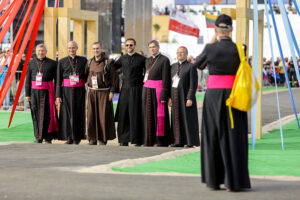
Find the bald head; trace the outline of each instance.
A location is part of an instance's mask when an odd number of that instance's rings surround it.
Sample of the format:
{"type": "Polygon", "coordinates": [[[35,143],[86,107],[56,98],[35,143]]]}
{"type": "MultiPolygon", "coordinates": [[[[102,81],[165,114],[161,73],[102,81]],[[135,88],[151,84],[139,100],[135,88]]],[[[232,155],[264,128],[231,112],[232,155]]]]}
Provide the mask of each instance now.
{"type": "Polygon", "coordinates": [[[71,41],[69,41],[68,44],[68,53],[70,57],[74,58],[76,55],[78,48],[78,44],[73,40],[71,41]]]}
{"type": "Polygon", "coordinates": [[[178,48],[177,51],[177,57],[178,61],[182,62],[186,60],[188,55],[188,51],[186,47],[182,47],[182,46],[178,48]]]}

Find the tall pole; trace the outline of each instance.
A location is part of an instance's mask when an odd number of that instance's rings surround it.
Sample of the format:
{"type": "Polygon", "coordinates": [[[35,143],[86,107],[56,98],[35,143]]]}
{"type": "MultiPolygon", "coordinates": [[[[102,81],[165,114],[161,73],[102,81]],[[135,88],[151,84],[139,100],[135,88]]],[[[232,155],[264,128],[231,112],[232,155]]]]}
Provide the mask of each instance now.
{"type": "MultiPolygon", "coordinates": [[[[12,44],[13,40],[13,22],[10,27],[10,44],[12,44]]],[[[10,0],[10,5],[12,1],[13,0],[10,0]]],[[[13,53],[13,52],[12,51],[12,53],[13,53]]]]}

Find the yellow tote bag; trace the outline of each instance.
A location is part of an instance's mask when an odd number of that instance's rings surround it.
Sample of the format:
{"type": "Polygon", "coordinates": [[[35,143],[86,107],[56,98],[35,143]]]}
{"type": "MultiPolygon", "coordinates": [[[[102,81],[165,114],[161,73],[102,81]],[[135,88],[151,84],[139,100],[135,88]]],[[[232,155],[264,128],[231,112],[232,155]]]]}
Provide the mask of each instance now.
{"type": "Polygon", "coordinates": [[[240,63],[236,76],[232,89],[231,93],[229,97],[226,101],[226,105],[229,107],[229,112],[231,123],[231,128],[234,128],[234,124],[233,119],[231,108],[232,107],[241,111],[248,111],[255,103],[257,99],[259,90],[260,90],[260,87],[252,68],[246,60],[245,54],[243,48],[243,44],[238,43],[240,44],[236,44],[237,46],[238,51],[240,59],[240,63]]]}

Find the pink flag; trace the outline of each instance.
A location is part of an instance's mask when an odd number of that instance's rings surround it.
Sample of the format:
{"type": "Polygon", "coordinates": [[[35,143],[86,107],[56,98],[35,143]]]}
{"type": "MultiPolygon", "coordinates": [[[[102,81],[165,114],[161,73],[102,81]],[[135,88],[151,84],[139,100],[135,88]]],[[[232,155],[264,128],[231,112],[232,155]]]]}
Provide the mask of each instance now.
{"type": "Polygon", "coordinates": [[[169,30],[183,34],[197,37],[198,38],[200,33],[200,29],[182,12],[178,10],[174,16],[170,16],[169,29],[169,30]]]}

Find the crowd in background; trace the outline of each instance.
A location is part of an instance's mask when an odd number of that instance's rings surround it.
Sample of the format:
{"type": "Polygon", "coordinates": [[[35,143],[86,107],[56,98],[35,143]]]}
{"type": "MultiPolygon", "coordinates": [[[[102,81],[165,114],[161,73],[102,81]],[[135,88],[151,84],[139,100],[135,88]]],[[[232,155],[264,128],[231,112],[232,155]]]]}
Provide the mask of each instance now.
{"type": "MultiPolygon", "coordinates": [[[[300,64],[300,60],[298,57],[296,65],[294,63],[292,58],[285,57],[284,60],[287,72],[287,75],[289,79],[289,83],[291,87],[299,87],[299,85],[297,81],[296,73],[296,69],[298,69],[300,64]]],[[[263,85],[266,86],[273,86],[275,85],[275,81],[273,68],[272,59],[267,60],[266,58],[263,58],[263,85]]],[[[285,75],[284,66],[282,61],[278,56],[275,62],[274,60],[275,69],[275,73],[278,86],[287,86],[288,83],[287,83],[285,75]]],[[[252,60],[251,56],[249,59],[249,63],[251,64],[251,58],[252,60]]]]}
{"type": "MultiPolygon", "coordinates": [[[[189,6],[181,5],[171,6],[173,5],[166,6],[163,8],[156,6],[152,9],[152,14],[153,16],[158,15],[173,15],[177,12],[175,11],[180,11],[184,13],[190,12],[196,15],[200,14],[204,15],[205,12],[218,15],[220,14],[220,10],[217,9],[215,5],[208,5],[205,3],[203,3],[202,8],[203,9],[197,10],[196,10],[189,6]]],[[[290,2],[286,7],[288,14],[297,14],[297,10],[296,9],[293,5],[293,3],[291,0],[290,2]]],[[[275,14],[280,14],[280,9],[278,5],[279,4],[273,4],[273,10],[275,14]]]]}

